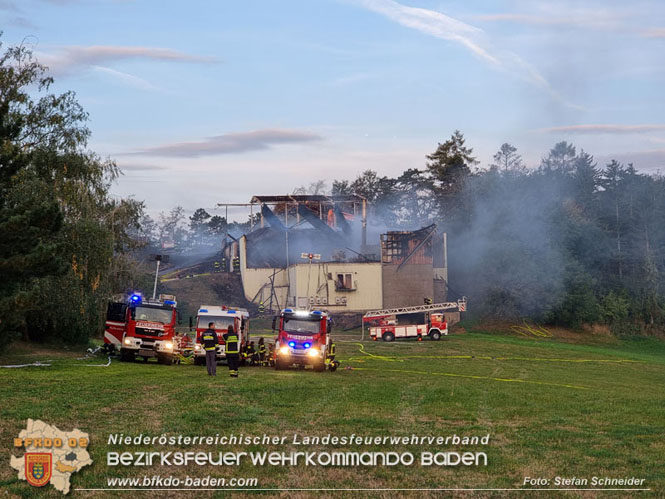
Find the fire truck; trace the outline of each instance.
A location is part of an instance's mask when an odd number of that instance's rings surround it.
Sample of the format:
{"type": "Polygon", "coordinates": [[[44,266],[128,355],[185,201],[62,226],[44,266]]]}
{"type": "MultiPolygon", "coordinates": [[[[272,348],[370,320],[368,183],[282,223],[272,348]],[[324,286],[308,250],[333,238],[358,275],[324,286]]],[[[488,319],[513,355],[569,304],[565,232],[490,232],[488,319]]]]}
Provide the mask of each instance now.
{"type": "Polygon", "coordinates": [[[156,299],[145,298],[139,293],[134,293],[127,298],[111,302],[108,306],[104,337],[104,341],[108,350],[119,351],[121,361],[133,361],[137,356],[142,357],[145,361],[154,356],[160,363],[171,364],[177,351],[175,328],[177,319],[177,303],[174,296],[162,294],[156,299]]]}
{"type": "Polygon", "coordinates": [[[293,365],[304,367],[310,365],[316,371],[324,371],[326,366],[326,355],[329,350],[331,342],[330,334],[331,328],[328,313],[317,310],[310,311],[286,308],[273,318],[272,329],[276,333],[275,344],[275,370],[281,370],[293,365]]]}
{"type": "Polygon", "coordinates": [[[225,342],[222,335],[228,332],[228,326],[233,326],[234,330],[238,333],[239,341],[239,345],[241,348],[247,345],[249,341],[249,314],[247,310],[243,308],[236,308],[224,306],[214,306],[202,305],[197,312],[196,337],[194,348],[194,361],[196,365],[201,365],[205,364],[205,351],[201,343],[201,337],[204,331],[208,328],[208,324],[213,322],[215,331],[217,333],[219,342],[216,349],[216,356],[218,360],[226,358],[225,347],[225,342]]]}
{"type": "Polygon", "coordinates": [[[381,339],[386,342],[391,342],[396,339],[407,338],[417,338],[420,342],[425,336],[438,342],[442,335],[448,335],[448,329],[443,310],[458,310],[462,312],[466,311],[466,296],[457,302],[451,302],[413,306],[371,311],[366,313],[363,317],[363,337],[365,323],[370,323],[369,332],[371,338],[375,341],[381,339]],[[407,314],[424,314],[425,318],[424,323],[414,324],[400,324],[398,317],[407,314]]]}

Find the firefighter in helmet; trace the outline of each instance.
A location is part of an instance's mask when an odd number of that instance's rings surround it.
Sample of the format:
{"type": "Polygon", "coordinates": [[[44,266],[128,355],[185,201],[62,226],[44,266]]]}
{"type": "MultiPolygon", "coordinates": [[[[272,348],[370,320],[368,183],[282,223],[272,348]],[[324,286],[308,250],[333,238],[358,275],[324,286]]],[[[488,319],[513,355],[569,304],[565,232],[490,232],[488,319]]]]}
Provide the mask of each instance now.
{"type": "Polygon", "coordinates": [[[275,346],[273,342],[268,345],[268,351],[267,366],[272,367],[274,367],[275,350],[275,346]]]}
{"type": "Polygon", "coordinates": [[[333,340],[331,338],[329,346],[326,353],[326,358],[325,362],[329,370],[333,372],[336,370],[340,363],[335,360],[335,356],[336,346],[333,340]]]}
{"type": "Polygon", "coordinates": [[[261,366],[265,366],[266,364],[266,355],[267,351],[266,346],[264,342],[264,338],[260,336],[258,343],[258,357],[259,365],[261,366]]]}
{"type": "Polygon", "coordinates": [[[230,325],[226,334],[223,335],[226,346],[226,355],[230,376],[234,378],[238,378],[238,369],[240,357],[239,356],[239,338],[232,325],[230,325]]]}

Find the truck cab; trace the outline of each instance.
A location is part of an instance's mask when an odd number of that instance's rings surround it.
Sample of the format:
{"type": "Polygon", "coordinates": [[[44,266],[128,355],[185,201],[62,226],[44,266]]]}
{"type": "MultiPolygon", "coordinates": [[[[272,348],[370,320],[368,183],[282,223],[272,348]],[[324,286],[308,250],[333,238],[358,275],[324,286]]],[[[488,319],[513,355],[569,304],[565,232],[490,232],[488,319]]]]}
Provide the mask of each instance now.
{"type": "Polygon", "coordinates": [[[318,310],[310,311],[285,308],[273,320],[272,328],[276,335],[275,342],[275,369],[280,370],[293,365],[300,366],[310,365],[316,371],[325,371],[325,359],[331,340],[330,336],[331,328],[328,313],[318,310]]]}
{"type": "Polygon", "coordinates": [[[132,361],[138,356],[147,360],[153,356],[161,363],[170,365],[173,361],[175,348],[175,330],[177,319],[177,303],[174,295],[159,295],[159,299],[151,299],[143,298],[140,293],[134,293],[125,299],[109,303],[104,337],[104,341],[109,350],[119,350],[121,361],[132,361]]]}
{"type": "Polygon", "coordinates": [[[234,330],[238,335],[239,341],[239,345],[241,348],[249,342],[249,328],[250,324],[248,311],[243,308],[239,308],[223,306],[216,306],[202,305],[198,310],[196,322],[196,336],[194,348],[194,364],[201,365],[205,363],[205,350],[201,343],[201,339],[203,332],[207,329],[210,322],[214,323],[214,329],[218,336],[218,344],[216,348],[216,356],[218,360],[226,359],[225,344],[223,335],[227,333],[229,326],[233,326],[234,330]]]}

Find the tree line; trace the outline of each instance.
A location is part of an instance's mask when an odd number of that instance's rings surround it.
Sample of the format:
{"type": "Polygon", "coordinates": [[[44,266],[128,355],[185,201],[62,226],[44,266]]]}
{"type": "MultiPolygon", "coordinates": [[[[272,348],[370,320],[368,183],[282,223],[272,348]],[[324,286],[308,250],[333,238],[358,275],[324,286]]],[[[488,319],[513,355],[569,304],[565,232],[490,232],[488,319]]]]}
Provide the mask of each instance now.
{"type": "Polygon", "coordinates": [[[367,170],[353,180],[334,180],[332,194],[360,194],[372,203],[373,214],[390,227],[413,228],[434,222],[449,235],[449,290],[452,296],[468,295],[473,315],[489,317],[526,318],[578,328],[581,324],[606,324],[616,333],[628,334],[662,330],[664,325],[665,179],[662,175],[639,173],[632,164],[622,164],[614,160],[599,166],[590,154],[565,141],[555,144],[536,168],[527,168],[516,147],[507,143],[503,144],[487,167],[480,167],[462,133],[456,132],[426,158],[424,168],[410,168],[394,179],[367,170]]]}
{"type": "Polygon", "coordinates": [[[18,336],[29,340],[58,339],[68,342],[86,341],[92,333],[99,333],[109,295],[120,289],[137,284],[144,277],[130,253],[139,245],[131,233],[140,230],[139,221],[145,208],[143,203],[133,199],[114,199],[109,194],[109,186],[120,174],[114,162],[100,157],[85,147],[91,131],[85,126],[88,116],[76,100],[73,91],[57,95],[48,92],[53,80],[47,74],[46,68],[37,62],[28,47],[8,47],[0,57],[0,350],[18,336]]]}

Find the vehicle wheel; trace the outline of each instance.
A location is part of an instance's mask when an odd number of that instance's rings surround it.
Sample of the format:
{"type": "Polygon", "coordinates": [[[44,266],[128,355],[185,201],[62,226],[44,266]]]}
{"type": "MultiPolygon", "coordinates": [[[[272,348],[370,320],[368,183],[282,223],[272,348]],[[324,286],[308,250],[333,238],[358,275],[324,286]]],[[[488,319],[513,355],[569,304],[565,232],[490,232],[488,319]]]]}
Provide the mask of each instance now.
{"type": "Polygon", "coordinates": [[[391,332],[385,332],[382,337],[383,341],[387,342],[391,342],[395,340],[395,337],[393,333],[391,332]]]}
{"type": "Polygon", "coordinates": [[[322,372],[325,370],[325,366],[326,367],[324,362],[319,362],[321,363],[313,364],[313,370],[317,372],[322,372]]]}
{"type": "Polygon", "coordinates": [[[162,356],[158,356],[158,361],[160,364],[167,365],[171,365],[173,362],[172,356],[170,355],[160,355],[162,356]]]}
{"type": "Polygon", "coordinates": [[[124,362],[132,362],[135,360],[135,356],[134,352],[128,351],[124,349],[121,349],[120,354],[120,360],[124,362]]]}
{"type": "Polygon", "coordinates": [[[200,366],[205,364],[205,358],[196,356],[198,357],[195,357],[194,362],[195,365],[200,366]]]}
{"type": "Polygon", "coordinates": [[[274,366],[275,368],[275,370],[283,370],[287,368],[286,363],[278,359],[277,359],[274,366]]]}
{"type": "Polygon", "coordinates": [[[430,332],[430,336],[432,340],[436,341],[440,340],[441,336],[441,333],[437,330],[433,330],[435,331],[430,332]]]}

